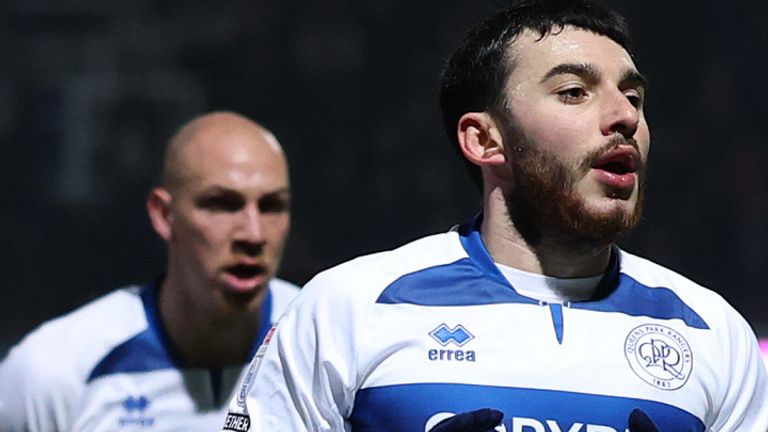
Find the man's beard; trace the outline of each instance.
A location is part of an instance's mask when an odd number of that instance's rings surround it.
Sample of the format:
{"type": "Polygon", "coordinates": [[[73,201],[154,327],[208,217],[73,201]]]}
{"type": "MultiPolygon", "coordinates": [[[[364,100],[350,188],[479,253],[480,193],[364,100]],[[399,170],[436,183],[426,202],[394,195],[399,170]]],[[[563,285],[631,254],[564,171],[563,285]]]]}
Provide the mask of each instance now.
{"type": "MultiPolygon", "coordinates": [[[[513,124],[507,124],[505,142],[512,143],[513,147],[508,153],[514,178],[514,185],[511,191],[504,192],[508,215],[518,231],[530,245],[540,244],[543,238],[570,245],[601,246],[613,243],[618,237],[632,229],[641,218],[645,185],[645,164],[639,160],[636,172],[638,183],[637,201],[633,209],[629,212],[619,205],[607,211],[591,210],[575,189],[577,173],[551,153],[540,149],[513,124]]],[[[584,157],[577,174],[587,173],[593,162],[609,151],[622,144],[638,147],[634,140],[624,138],[617,134],[616,140],[584,157]]]]}

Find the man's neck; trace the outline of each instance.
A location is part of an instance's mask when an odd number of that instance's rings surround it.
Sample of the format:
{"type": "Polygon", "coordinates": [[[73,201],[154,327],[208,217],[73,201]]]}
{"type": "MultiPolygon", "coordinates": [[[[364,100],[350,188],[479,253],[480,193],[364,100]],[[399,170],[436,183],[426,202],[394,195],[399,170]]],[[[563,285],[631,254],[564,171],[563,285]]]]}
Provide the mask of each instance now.
{"type": "Polygon", "coordinates": [[[610,259],[610,245],[598,246],[565,241],[555,236],[548,236],[545,232],[535,244],[531,244],[522,236],[509,216],[499,189],[485,198],[483,223],[481,229],[482,238],[488,251],[495,262],[524,271],[559,278],[589,277],[603,273],[607,267],[610,259]]]}
{"type": "Polygon", "coordinates": [[[233,365],[241,365],[246,363],[259,329],[260,321],[258,313],[214,314],[210,311],[216,310],[210,305],[193,298],[177,280],[166,278],[159,290],[158,297],[158,310],[169,339],[184,365],[190,367],[220,368],[233,365]]]}

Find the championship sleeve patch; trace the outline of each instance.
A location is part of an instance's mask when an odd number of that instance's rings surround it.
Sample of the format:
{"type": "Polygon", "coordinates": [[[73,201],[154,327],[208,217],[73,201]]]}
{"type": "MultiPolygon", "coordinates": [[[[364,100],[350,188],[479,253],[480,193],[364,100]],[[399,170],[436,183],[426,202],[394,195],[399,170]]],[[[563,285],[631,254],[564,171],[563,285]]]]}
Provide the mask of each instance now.
{"type": "Polygon", "coordinates": [[[271,341],[279,323],[275,322],[267,334],[262,344],[259,348],[251,361],[247,371],[242,380],[242,382],[236,398],[236,403],[243,411],[247,413],[246,406],[246,399],[251,385],[254,379],[268,346],[271,341]]]}

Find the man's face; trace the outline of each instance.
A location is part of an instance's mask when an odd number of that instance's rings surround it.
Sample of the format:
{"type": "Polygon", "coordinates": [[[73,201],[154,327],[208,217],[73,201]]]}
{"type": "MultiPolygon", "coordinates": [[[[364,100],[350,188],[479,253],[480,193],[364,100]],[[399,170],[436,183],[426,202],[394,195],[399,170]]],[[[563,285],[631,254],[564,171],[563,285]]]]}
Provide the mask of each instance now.
{"type": "Polygon", "coordinates": [[[290,224],[290,194],[286,162],[276,142],[270,135],[255,134],[249,131],[241,133],[236,131],[216,134],[201,135],[181,150],[180,167],[183,178],[177,190],[173,191],[170,209],[171,238],[167,239],[169,248],[170,271],[177,271],[188,285],[184,289],[196,290],[193,294],[197,301],[225,311],[234,309],[251,311],[259,306],[266,291],[267,282],[277,270],[290,224]]]}
{"type": "Polygon", "coordinates": [[[583,30],[567,27],[542,39],[532,32],[525,32],[510,48],[513,67],[506,84],[506,109],[502,116],[505,150],[512,172],[506,193],[510,216],[530,237],[548,233],[559,238],[602,244],[610,242],[636,224],[640,218],[645,166],[650,140],[648,127],[643,113],[644,83],[627,52],[611,39],[583,30]]]}

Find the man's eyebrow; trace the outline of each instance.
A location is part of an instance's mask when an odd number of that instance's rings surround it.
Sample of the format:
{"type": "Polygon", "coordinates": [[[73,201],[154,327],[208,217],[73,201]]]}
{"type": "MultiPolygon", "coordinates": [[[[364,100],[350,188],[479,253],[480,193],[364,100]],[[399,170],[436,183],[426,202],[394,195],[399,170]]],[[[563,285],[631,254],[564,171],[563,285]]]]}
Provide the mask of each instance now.
{"type": "Polygon", "coordinates": [[[200,191],[201,195],[205,194],[206,195],[212,195],[232,193],[238,193],[235,190],[225,186],[215,184],[207,187],[200,191]]]}
{"type": "MultiPolygon", "coordinates": [[[[222,185],[214,184],[204,189],[201,193],[204,194],[228,194],[226,193],[240,194],[239,190],[222,185]]],[[[273,195],[290,194],[290,190],[289,186],[285,186],[263,193],[266,195],[273,195]]]]}
{"type": "Polygon", "coordinates": [[[595,65],[586,63],[564,63],[553,67],[545,74],[541,81],[542,83],[555,76],[559,75],[570,74],[579,76],[592,81],[597,81],[601,76],[601,72],[595,65]]]}
{"type": "Polygon", "coordinates": [[[283,187],[278,189],[267,192],[263,195],[266,197],[279,197],[277,198],[286,197],[290,198],[290,188],[288,187],[283,187]]]}
{"type": "MultiPolygon", "coordinates": [[[[546,73],[541,82],[543,82],[555,76],[560,75],[569,74],[576,75],[588,80],[595,81],[599,80],[602,74],[598,67],[592,64],[586,63],[582,64],[578,63],[563,63],[552,68],[546,73]]],[[[619,82],[625,85],[629,84],[645,88],[647,88],[647,79],[641,73],[634,69],[628,69],[624,71],[619,82]]]]}
{"type": "Polygon", "coordinates": [[[641,87],[647,90],[648,82],[644,75],[634,69],[627,69],[622,76],[619,82],[625,85],[629,84],[629,85],[641,87]]]}

